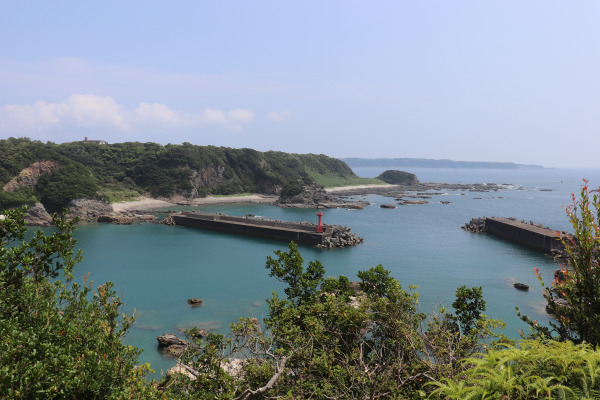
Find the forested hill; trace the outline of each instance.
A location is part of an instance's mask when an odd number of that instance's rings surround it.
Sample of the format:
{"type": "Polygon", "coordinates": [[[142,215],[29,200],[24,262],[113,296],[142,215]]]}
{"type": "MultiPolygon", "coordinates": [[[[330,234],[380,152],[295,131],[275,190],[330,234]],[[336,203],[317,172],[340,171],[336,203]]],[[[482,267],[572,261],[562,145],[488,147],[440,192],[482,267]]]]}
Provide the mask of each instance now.
{"type": "Polygon", "coordinates": [[[314,180],[326,186],[328,182],[340,185],[360,180],[344,162],[324,155],[302,154],[291,154],[273,151],[261,152],[250,149],[238,149],[210,146],[198,146],[187,143],[180,145],[165,145],[134,142],[111,144],[101,144],[89,142],[75,142],[58,144],[11,138],[0,142],[0,209],[40,200],[48,210],[57,210],[74,198],[107,198],[111,200],[121,200],[147,192],[154,197],[169,197],[180,195],[188,198],[199,197],[209,194],[231,194],[247,192],[273,194],[286,183],[299,180],[314,180]]]}
{"type": "Polygon", "coordinates": [[[456,161],[445,159],[402,158],[378,158],[374,159],[362,158],[343,158],[343,161],[352,167],[384,167],[388,168],[395,167],[434,168],[456,168],[479,169],[543,169],[542,165],[519,164],[508,162],[492,162],[456,161]]]}

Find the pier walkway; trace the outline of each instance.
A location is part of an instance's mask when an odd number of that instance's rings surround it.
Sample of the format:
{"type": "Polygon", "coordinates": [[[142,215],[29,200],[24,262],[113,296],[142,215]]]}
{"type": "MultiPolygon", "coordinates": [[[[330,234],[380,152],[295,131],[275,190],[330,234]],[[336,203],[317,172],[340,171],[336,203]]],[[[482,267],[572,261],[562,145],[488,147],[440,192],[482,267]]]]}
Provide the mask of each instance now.
{"type": "Polygon", "coordinates": [[[173,219],[176,225],[219,231],[257,237],[267,238],[288,241],[286,242],[294,241],[298,243],[316,245],[324,243],[325,238],[331,238],[332,232],[325,231],[323,232],[316,232],[317,225],[308,225],[297,223],[273,221],[206,213],[194,212],[183,212],[182,214],[173,214],[173,219]]]}

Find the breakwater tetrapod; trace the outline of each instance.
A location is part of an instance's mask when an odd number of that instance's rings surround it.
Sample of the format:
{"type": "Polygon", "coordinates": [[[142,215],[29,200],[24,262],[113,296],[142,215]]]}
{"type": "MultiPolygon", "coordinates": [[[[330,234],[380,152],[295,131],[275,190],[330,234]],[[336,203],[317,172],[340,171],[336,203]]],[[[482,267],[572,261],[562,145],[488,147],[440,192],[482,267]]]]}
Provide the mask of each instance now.
{"type": "Polygon", "coordinates": [[[215,214],[196,212],[182,212],[169,215],[165,220],[165,224],[177,225],[257,237],[266,238],[319,246],[324,248],[343,247],[355,245],[361,243],[363,239],[350,232],[350,228],[333,225],[321,225],[320,216],[318,225],[305,222],[289,222],[247,217],[238,217],[220,214],[215,214]]]}

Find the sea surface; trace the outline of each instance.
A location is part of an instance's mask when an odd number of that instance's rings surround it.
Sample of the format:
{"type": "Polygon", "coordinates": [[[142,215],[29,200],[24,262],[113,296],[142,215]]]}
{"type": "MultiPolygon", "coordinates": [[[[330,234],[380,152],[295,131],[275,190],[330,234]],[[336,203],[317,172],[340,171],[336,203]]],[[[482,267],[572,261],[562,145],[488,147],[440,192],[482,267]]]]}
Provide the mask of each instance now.
{"type": "MultiPolygon", "coordinates": [[[[469,233],[459,228],[474,217],[491,216],[514,217],[543,224],[557,230],[571,230],[563,206],[570,203],[570,193],[579,193],[583,178],[589,179],[592,187],[600,186],[600,169],[486,170],[456,169],[407,169],[424,182],[473,183],[478,182],[509,184],[508,189],[495,192],[450,191],[430,199],[423,205],[399,206],[395,209],[381,209],[380,203],[393,203],[393,199],[374,195],[363,196],[374,204],[361,210],[332,209],[324,210],[324,223],[349,225],[365,242],[352,248],[326,250],[305,246],[299,246],[305,261],[319,259],[330,276],[347,275],[352,281],[357,272],[382,263],[406,289],[409,284],[418,286],[422,310],[451,304],[458,285],[481,286],[487,305],[486,315],[507,322],[504,333],[513,338],[519,338],[519,330],[527,327],[516,317],[515,306],[539,322],[548,321],[540,288],[532,268],[537,267],[549,283],[558,265],[547,256],[489,235],[469,233]],[[530,292],[516,291],[512,285],[515,281],[530,284],[530,292]]],[[[127,343],[144,349],[140,362],[150,362],[158,377],[174,364],[156,349],[156,337],[164,333],[177,333],[192,326],[227,333],[231,322],[242,316],[266,317],[266,300],[273,291],[282,291],[282,285],[268,275],[265,265],[266,257],[278,249],[287,250],[287,245],[281,242],[187,228],[148,224],[121,226],[106,224],[80,225],[75,235],[85,258],[75,271],[80,277],[89,272],[96,285],[110,280],[122,298],[127,312],[136,311],[137,320],[125,339],[127,343]],[[185,300],[200,297],[205,303],[199,307],[191,308],[185,300]]],[[[198,210],[239,215],[251,214],[290,221],[316,221],[315,209],[285,209],[267,205],[248,205],[197,206],[198,210]]],[[[359,176],[375,178],[384,168],[355,168],[359,176]]]]}

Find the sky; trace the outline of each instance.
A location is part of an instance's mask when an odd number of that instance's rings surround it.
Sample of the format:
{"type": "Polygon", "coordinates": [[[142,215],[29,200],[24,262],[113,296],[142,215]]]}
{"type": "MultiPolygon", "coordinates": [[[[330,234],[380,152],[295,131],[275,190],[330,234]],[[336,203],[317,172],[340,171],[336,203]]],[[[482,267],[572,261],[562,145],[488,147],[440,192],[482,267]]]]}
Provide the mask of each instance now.
{"type": "Polygon", "coordinates": [[[114,143],[130,141],[223,146],[347,157],[384,158],[406,157],[478,161],[502,161],[558,167],[600,167],[600,1],[513,0],[330,1],[225,1],[26,1],[0,0],[0,138],[22,137],[58,143],[94,138],[114,143]]]}

